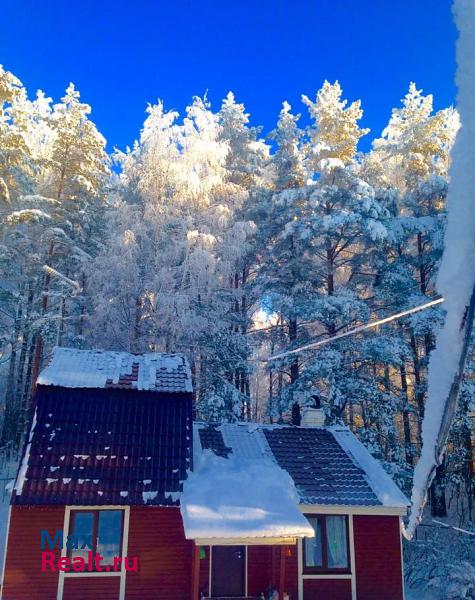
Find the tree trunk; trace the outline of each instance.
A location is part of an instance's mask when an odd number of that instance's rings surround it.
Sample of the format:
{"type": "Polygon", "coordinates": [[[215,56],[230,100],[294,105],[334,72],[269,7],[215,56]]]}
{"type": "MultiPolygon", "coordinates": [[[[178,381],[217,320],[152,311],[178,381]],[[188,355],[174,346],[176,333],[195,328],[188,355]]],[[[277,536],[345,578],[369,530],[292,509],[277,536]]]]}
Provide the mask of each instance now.
{"type": "MultiPolygon", "coordinates": [[[[41,365],[43,346],[43,338],[41,332],[37,331],[35,338],[36,340],[31,376],[31,381],[32,385],[31,396],[33,397],[34,392],[41,365]]],[[[41,306],[41,315],[45,315],[48,307],[48,296],[50,280],[51,278],[49,272],[45,273],[42,299],[41,306]]],[[[54,242],[51,241],[48,250],[48,263],[50,262],[53,255],[54,247],[54,242]]]]}
{"type": "Polygon", "coordinates": [[[1,444],[4,445],[13,439],[16,426],[16,422],[18,418],[18,406],[15,395],[15,375],[17,364],[17,345],[21,326],[22,316],[22,299],[17,304],[17,310],[15,315],[14,326],[12,341],[12,348],[7,379],[5,398],[5,409],[1,440],[1,444]]]}
{"type": "Polygon", "coordinates": [[[401,408],[402,412],[404,434],[405,450],[406,462],[412,466],[414,463],[414,458],[411,437],[411,430],[409,416],[409,409],[408,386],[407,381],[406,368],[403,363],[400,367],[401,391],[401,399],[403,403],[401,408]]]}
{"type": "Polygon", "coordinates": [[[445,459],[436,469],[434,478],[429,491],[429,495],[431,507],[431,515],[434,517],[447,517],[447,508],[445,494],[445,484],[444,480],[445,476],[445,459]]]}
{"type": "Polygon", "coordinates": [[[36,345],[33,339],[32,342],[29,346],[26,367],[26,371],[19,417],[18,426],[18,439],[20,440],[25,433],[26,425],[29,421],[30,413],[34,411],[34,406],[30,400],[33,398],[31,382],[32,382],[33,367],[33,363],[36,345]]]}
{"type": "MultiPolygon", "coordinates": [[[[299,377],[299,364],[298,359],[296,356],[292,361],[290,368],[290,383],[292,384],[296,383],[299,377]]],[[[292,417],[292,423],[295,425],[300,425],[301,418],[300,411],[300,406],[298,402],[294,402],[291,407],[292,417]]],[[[296,319],[289,319],[288,332],[289,330],[289,339],[291,343],[297,339],[297,335],[298,327],[296,319]]]]}
{"type": "Polygon", "coordinates": [[[415,398],[418,408],[418,432],[419,440],[421,443],[421,435],[422,433],[421,428],[424,415],[424,390],[423,390],[419,355],[416,338],[413,331],[411,329],[410,338],[410,343],[413,355],[414,374],[415,384],[415,398]]]}

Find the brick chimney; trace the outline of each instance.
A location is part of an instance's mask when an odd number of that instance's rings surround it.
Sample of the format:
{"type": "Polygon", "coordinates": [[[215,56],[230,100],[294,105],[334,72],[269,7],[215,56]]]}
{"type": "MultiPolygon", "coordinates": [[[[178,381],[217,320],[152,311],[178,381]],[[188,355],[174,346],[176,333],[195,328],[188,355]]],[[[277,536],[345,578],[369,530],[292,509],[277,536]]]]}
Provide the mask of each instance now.
{"type": "Polygon", "coordinates": [[[325,414],[322,408],[304,407],[302,412],[301,425],[303,427],[325,427],[325,414]]]}
{"type": "Polygon", "coordinates": [[[302,411],[301,426],[304,427],[325,427],[325,415],[324,411],[321,406],[320,398],[316,395],[313,396],[314,401],[314,405],[310,406],[304,407],[302,411]]]}

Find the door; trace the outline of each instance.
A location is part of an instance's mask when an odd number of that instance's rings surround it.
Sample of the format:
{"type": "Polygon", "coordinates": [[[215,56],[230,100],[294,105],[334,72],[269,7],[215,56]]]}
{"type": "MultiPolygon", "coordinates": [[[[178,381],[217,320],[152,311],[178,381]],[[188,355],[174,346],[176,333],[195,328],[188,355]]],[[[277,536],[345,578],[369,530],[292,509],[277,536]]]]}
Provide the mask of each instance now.
{"type": "Polygon", "coordinates": [[[245,562],[246,550],[245,546],[212,546],[212,580],[211,593],[213,597],[240,597],[245,596],[245,562]]]}

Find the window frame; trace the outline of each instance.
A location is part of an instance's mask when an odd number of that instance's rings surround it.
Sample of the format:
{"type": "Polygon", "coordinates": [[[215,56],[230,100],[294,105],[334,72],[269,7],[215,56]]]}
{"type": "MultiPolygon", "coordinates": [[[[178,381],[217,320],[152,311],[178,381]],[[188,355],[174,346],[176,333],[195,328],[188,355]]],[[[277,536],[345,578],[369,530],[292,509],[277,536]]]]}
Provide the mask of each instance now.
{"type": "MultiPolygon", "coordinates": [[[[122,508],[115,508],[81,508],[79,509],[71,508],[69,515],[69,528],[68,535],[72,537],[74,529],[75,517],[77,513],[92,513],[93,517],[92,540],[92,548],[88,549],[88,552],[92,552],[92,557],[96,555],[97,551],[99,524],[100,513],[113,511],[121,513],[121,526],[119,548],[119,556],[122,557],[123,544],[124,540],[125,516],[125,510],[122,508]]],[[[72,562],[74,560],[73,553],[75,549],[68,547],[66,555],[72,562]]],[[[113,571],[119,574],[122,570],[122,560],[117,569],[113,571]]],[[[94,562],[94,568],[92,572],[100,573],[105,572],[103,564],[102,571],[96,570],[94,562]]],[[[114,567],[114,563],[108,566],[114,567]]]]}
{"type": "Polygon", "coordinates": [[[307,566],[306,561],[306,540],[311,538],[302,538],[302,569],[304,574],[351,574],[351,553],[350,546],[349,523],[349,517],[345,514],[327,514],[313,513],[304,515],[311,523],[310,519],[319,519],[321,524],[322,550],[322,566],[307,566]],[[328,542],[327,535],[326,518],[334,516],[344,517],[346,530],[346,545],[347,567],[328,567],[328,542]]]}

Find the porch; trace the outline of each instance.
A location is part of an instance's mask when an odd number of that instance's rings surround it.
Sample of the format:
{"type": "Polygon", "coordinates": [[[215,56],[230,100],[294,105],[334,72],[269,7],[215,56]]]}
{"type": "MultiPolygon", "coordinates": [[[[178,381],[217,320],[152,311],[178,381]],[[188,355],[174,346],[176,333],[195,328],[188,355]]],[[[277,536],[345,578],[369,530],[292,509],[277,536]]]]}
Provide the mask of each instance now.
{"type": "Polygon", "coordinates": [[[288,597],[292,600],[296,600],[298,596],[298,549],[296,541],[292,544],[264,544],[256,540],[255,544],[237,545],[231,544],[206,546],[195,544],[192,565],[193,578],[192,585],[191,600],[196,600],[204,598],[211,600],[257,600],[263,593],[266,599],[273,590],[277,591],[281,599],[288,597]]]}

